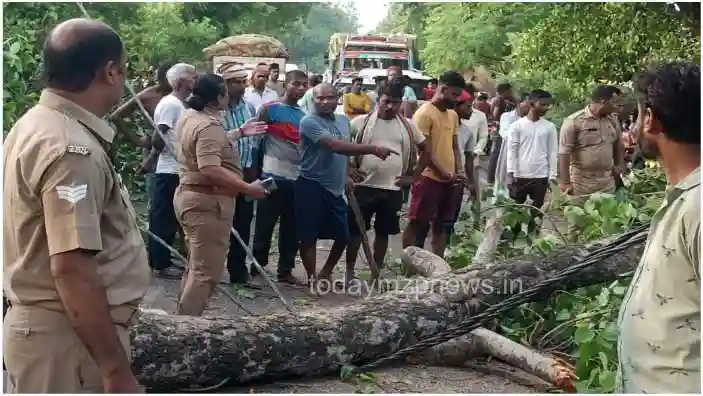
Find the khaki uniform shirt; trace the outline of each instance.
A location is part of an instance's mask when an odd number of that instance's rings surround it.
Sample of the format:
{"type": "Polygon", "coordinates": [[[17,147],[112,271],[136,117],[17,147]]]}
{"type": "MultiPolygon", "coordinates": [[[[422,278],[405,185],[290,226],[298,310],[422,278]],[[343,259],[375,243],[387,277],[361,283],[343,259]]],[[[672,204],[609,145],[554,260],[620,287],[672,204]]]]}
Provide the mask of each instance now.
{"type": "Polygon", "coordinates": [[[209,166],[221,166],[236,173],[241,175],[240,160],[221,123],[217,118],[204,112],[188,109],[183,114],[175,128],[180,139],[176,146],[178,161],[183,165],[183,171],[180,177],[180,184],[213,185],[212,181],[199,171],[203,168],[209,166]]]}
{"type": "MultiPolygon", "coordinates": [[[[619,123],[615,115],[602,118],[597,117],[591,113],[588,106],[566,118],[561,127],[559,143],[559,155],[569,155],[571,159],[571,177],[574,188],[584,194],[595,192],[611,187],[614,183],[612,176],[612,171],[614,167],[615,145],[619,141],[620,133],[619,123]]],[[[575,195],[581,195],[574,191],[575,195]]]]}
{"type": "Polygon", "coordinates": [[[45,89],[38,103],[17,121],[4,142],[4,289],[12,303],[30,305],[40,303],[60,308],[59,298],[50,268],[50,256],[79,249],[94,252],[109,304],[115,306],[137,301],[145,295],[150,281],[150,272],[147,262],[146,249],[136,222],[136,216],[128,195],[96,135],[107,143],[112,143],[115,132],[102,120],[78,105],[45,89]]]}
{"type": "Polygon", "coordinates": [[[699,168],[678,184],[667,189],[664,202],[653,218],[646,247],[620,311],[618,322],[620,331],[617,350],[620,357],[618,373],[618,393],[701,393],[700,361],[701,355],[701,314],[700,299],[701,285],[700,268],[701,264],[700,249],[701,200],[700,195],[701,174],[699,168]]]}

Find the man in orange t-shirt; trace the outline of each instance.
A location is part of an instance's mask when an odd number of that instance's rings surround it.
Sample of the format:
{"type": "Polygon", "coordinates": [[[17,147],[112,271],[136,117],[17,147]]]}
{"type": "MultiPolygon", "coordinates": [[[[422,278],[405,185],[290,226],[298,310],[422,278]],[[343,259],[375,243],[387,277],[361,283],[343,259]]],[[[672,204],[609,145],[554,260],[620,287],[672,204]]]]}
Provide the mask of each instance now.
{"type": "Polygon", "coordinates": [[[415,245],[418,232],[432,224],[432,251],[442,258],[446,245],[446,224],[454,221],[456,201],[461,199],[466,178],[464,174],[457,140],[459,124],[458,116],[453,109],[466,85],[464,78],[456,71],[447,71],[440,76],[437,91],[431,101],[421,106],[414,114],[413,120],[426,138],[426,155],[420,158],[420,166],[426,165],[421,175],[412,186],[410,206],[408,215],[410,222],[403,235],[403,247],[415,245]]]}

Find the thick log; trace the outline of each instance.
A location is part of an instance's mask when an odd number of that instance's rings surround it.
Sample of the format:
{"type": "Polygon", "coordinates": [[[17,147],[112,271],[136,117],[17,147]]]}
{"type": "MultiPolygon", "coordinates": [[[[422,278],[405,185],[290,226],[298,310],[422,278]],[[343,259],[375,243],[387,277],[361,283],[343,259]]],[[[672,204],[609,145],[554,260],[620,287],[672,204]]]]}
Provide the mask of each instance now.
{"type": "MultiPolygon", "coordinates": [[[[433,280],[433,287],[428,287],[420,281],[413,290],[397,290],[332,311],[300,313],[297,317],[290,314],[273,314],[257,317],[198,318],[150,313],[145,313],[133,330],[133,367],[141,383],[151,389],[174,390],[191,386],[211,386],[229,378],[228,385],[240,384],[254,380],[271,380],[294,376],[314,376],[338,372],[343,365],[369,362],[413,344],[420,338],[433,335],[485,310],[489,306],[516,292],[550,278],[573,263],[580,251],[571,247],[545,258],[535,257],[516,258],[506,263],[457,275],[449,274],[433,280]]],[[[642,243],[597,263],[543,291],[535,298],[543,300],[558,290],[566,290],[613,280],[620,274],[631,271],[636,265],[643,248],[642,243]]]]}
{"type": "Polygon", "coordinates": [[[447,262],[440,257],[431,252],[414,246],[406,247],[401,254],[401,262],[405,271],[405,274],[409,276],[418,275],[425,277],[436,277],[451,273],[451,268],[447,262]]]}

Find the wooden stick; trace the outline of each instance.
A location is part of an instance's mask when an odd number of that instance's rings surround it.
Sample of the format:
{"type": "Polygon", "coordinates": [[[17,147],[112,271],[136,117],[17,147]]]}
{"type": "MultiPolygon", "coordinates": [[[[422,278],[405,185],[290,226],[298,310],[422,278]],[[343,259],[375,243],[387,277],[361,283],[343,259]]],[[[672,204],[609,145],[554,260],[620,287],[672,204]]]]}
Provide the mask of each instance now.
{"type": "Polygon", "coordinates": [[[356,199],[352,188],[347,188],[347,195],[349,206],[352,211],[353,215],[358,227],[361,238],[362,247],[372,274],[372,280],[377,280],[380,276],[379,268],[376,262],[371,249],[365,227],[365,223],[362,216],[360,208],[356,199]]]}

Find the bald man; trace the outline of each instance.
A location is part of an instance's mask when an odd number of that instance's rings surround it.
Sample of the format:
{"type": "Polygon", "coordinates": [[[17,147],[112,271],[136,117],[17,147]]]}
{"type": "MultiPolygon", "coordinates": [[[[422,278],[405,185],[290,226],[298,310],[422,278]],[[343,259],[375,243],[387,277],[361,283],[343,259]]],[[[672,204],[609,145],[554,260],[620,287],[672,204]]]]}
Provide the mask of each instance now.
{"type": "Polygon", "coordinates": [[[113,29],[101,22],[75,18],[59,25],[49,34],[43,50],[45,88],[38,103],[16,122],[4,143],[4,236],[7,243],[4,250],[4,289],[12,305],[4,320],[4,360],[7,365],[8,393],[133,393],[141,391],[130,366],[130,341],[128,329],[137,317],[138,305],[146,292],[150,279],[145,248],[127,192],[113,166],[108,149],[116,133],[102,118],[119,102],[124,88],[126,54],[121,39],[113,29]]]}
{"type": "MultiPolygon", "coordinates": [[[[313,294],[319,294],[316,278],[316,245],[318,239],[333,239],[337,244],[346,246],[349,236],[347,203],[344,196],[348,178],[348,156],[373,155],[383,160],[392,154],[399,154],[392,149],[374,145],[350,143],[351,128],[349,119],[344,115],[334,113],[337,105],[337,92],[330,83],[321,83],[313,89],[315,112],[304,117],[300,123],[300,146],[302,154],[299,176],[294,185],[294,214],[301,259],[308,276],[308,284],[313,294]]],[[[337,263],[338,256],[328,261],[337,263]]]]}
{"type": "Polygon", "coordinates": [[[258,64],[252,72],[251,81],[251,86],[246,88],[244,95],[244,100],[245,100],[253,105],[257,111],[261,108],[264,103],[276,101],[279,99],[279,95],[272,89],[267,86],[270,74],[270,71],[267,65],[263,64],[258,64]]]}

